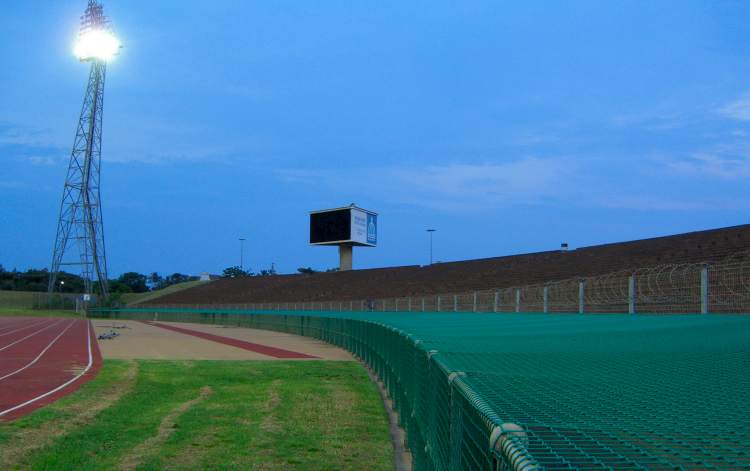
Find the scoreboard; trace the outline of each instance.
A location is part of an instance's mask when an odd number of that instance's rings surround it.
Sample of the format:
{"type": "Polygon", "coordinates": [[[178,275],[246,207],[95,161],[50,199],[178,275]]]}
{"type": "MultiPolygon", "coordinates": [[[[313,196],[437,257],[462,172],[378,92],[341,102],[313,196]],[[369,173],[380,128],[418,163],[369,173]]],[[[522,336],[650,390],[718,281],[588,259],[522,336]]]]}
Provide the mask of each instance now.
{"type": "Polygon", "coordinates": [[[377,243],[377,213],[351,205],[347,207],[316,211],[310,212],[310,245],[350,245],[375,247],[377,243]]]}

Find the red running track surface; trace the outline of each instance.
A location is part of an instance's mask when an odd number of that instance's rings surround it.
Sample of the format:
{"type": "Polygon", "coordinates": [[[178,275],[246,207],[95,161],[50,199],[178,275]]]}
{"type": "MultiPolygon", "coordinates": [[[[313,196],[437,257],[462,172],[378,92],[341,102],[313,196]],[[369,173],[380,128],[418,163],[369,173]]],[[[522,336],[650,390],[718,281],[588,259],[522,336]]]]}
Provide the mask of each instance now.
{"type": "Polygon", "coordinates": [[[101,367],[102,361],[93,327],[89,320],[52,318],[0,318],[0,420],[13,420],[54,401],[76,390],[84,383],[95,377],[101,367]]]}
{"type": "Polygon", "coordinates": [[[283,359],[315,359],[319,357],[283,349],[236,339],[212,334],[176,326],[155,322],[147,321],[143,323],[158,327],[220,343],[251,351],[276,358],[283,359]]]}

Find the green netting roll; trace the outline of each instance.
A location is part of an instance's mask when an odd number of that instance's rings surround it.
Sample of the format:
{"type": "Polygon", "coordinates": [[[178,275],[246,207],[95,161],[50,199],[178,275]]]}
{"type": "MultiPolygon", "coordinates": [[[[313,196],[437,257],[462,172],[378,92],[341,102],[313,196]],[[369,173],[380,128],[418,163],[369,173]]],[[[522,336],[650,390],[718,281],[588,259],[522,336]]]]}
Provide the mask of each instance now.
{"type": "Polygon", "coordinates": [[[583,315],[326,312],[271,312],[219,310],[127,310],[100,311],[98,315],[160,320],[216,323],[274,330],[317,338],[349,350],[369,365],[384,382],[403,423],[416,470],[573,469],[750,469],[750,316],[713,316],[583,315]]]}

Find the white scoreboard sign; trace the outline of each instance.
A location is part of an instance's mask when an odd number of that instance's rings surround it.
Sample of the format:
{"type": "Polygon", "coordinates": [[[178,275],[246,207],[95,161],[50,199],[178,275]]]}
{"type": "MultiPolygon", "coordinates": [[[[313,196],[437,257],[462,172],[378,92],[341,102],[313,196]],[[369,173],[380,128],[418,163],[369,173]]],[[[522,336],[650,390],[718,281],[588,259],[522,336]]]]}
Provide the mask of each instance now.
{"type": "Polygon", "coordinates": [[[352,208],[351,213],[351,240],[366,245],[377,245],[377,215],[372,213],[367,212],[358,208],[352,208]]]}

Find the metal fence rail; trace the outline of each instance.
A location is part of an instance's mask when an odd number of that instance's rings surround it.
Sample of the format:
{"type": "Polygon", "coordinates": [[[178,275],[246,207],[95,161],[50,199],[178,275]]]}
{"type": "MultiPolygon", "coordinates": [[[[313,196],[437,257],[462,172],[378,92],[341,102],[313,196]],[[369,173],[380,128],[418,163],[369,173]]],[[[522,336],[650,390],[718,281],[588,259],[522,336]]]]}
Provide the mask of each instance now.
{"type": "MultiPolygon", "coordinates": [[[[545,283],[466,292],[420,295],[405,297],[350,300],[328,300],[296,302],[190,305],[196,308],[203,307],[262,310],[412,312],[488,312],[633,313],[637,312],[662,313],[750,313],[750,251],[742,251],[720,261],[683,264],[668,264],[627,271],[619,271],[597,276],[573,278],[545,283]]],[[[187,306],[178,304],[161,304],[157,302],[147,306],[166,308],[187,306]]]]}

